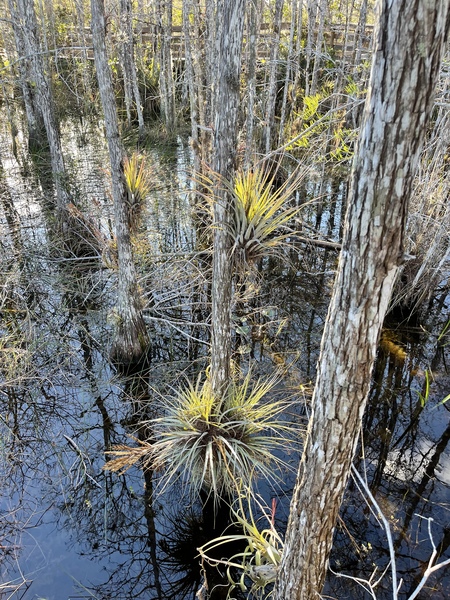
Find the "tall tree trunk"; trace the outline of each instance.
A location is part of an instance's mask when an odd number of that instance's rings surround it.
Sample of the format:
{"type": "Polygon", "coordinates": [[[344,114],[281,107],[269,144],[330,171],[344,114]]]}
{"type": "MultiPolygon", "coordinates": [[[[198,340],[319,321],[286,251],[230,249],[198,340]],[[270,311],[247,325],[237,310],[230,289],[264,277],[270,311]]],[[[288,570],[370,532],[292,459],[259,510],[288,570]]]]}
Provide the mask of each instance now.
{"type": "Polygon", "coordinates": [[[127,201],[127,192],[123,169],[123,161],[124,153],[119,135],[118,120],[111,74],[106,47],[104,0],[91,0],[92,30],[95,64],[101,101],[104,114],[105,127],[110,159],[118,260],[118,302],[117,306],[115,338],[112,346],[111,357],[120,364],[129,364],[140,361],[149,346],[149,338],[143,318],[139,300],[136,274],[133,259],[128,218],[127,201]]]}
{"type": "Polygon", "coordinates": [[[53,176],[55,184],[58,213],[59,218],[63,217],[64,211],[69,200],[69,196],[66,187],[67,183],[65,175],[65,170],[58,125],[56,120],[53,97],[50,82],[45,72],[38,32],[36,15],[33,0],[17,0],[16,6],[22,27],[24,47],[27,57],[30,61],[30,72],[45,127],[49,148],[53,176]]]}
{"type": "Polygon", "coordinates": [[[320,67],[322,63],[322,50],[324,38],[324,31],[325,21],[328,5],[328,0],[320,0],[318,7],[318,26],[315,48],[315,55],[313,71],[311,79],[310,95],[316,95],[319,81],[319,77],[320,67]]]}
{"type": "Polygon", "coordinates": [[[43,144],[43,138],[45,135],[45,127],[42,116],[36,97],[36,93],[31,84],[31,78],[29,70],[29,62],[25,48],[24,35],[24,29],[21,25],[21,19],[16,4],[15,0],[8,0],[8,4],[11,18],[11,23],[14,36],[16,50],[18,57],[18,62],[19,82],[21,87],[28,129],[28,145],[30,150],[39,149],[43,144]]]}
{"type": "Polygon", "coordinates": [[[270,62],[270,69],[269,84],[267,94],[267,101],[265,115],[265,151],[268,155],[270,151],[274,134],[276,103],[278,90],[278,84],[277,75],[279,71],[278,59],[280,50],[280,38],[282,17],[282,13],[284,4],[284,0],[276,0],[275,5],[273,21],[273,37],[271,45],[270,62]]]}
{"type": "Polygon", "coordinates": [[[231,350],[231,294],[232,278],[228,224],[229,215],[231,210],[229,194],[221,183],[221,178],[231,179],[234,174],[237,139],[237,129],[240,93],[241,62],[243,31],[245,16],[245,0],[221,0],[217,9],[217,23],[219,28],[217,40],[219,44],[217,78],[214,83],[216,88],[213,163],[213,167],[220,179],[215,189],[212,294],[212,336],[211,359],[211,380],[213,392],[220,393],[229,382],[231,350]]]}
{"type": "Polygon", "coordinates": [[[250,166],[253,154],[255,150],[253,137],[255,116],[254,112],[256,96],[256,80],[257,48],[259,32],[261,9],[261,3],[255,1],[250,3],[249,9],[247,12],[247,38],[248,42],[246,46],[247,96],[246,131],[246,138],[244,164],[246,168],[250,166]]]}
{"type": "Polygon", "coordinates": [[[172,132],[176,126],[175,88],[171,47],[172,31],[172,0],[164,0],[161,10],[161,45],[160,50],[161,54],[160,77],[161,104],[164,115],[165,124],[167,132],[172,132]]]}
{"type": "Polygon", "coordinates": [[[274,597],[278,600],[317,600],[323,587],[336,519],[348,478],[369,388],[379,335],[403,252],[403,236],[409,198],[427,124],[432,107],[432,99],[450,19],[449,0],[399,0],[395,2],[383,0],[377,36],[377,44],[362,129],[352,172],[350,197],[340,263],[322,341],[309,429],[292,501],[283,557],[274,597]]]}
{"type": "Polygon", "coordinates": [[[142,104],[138,85],[136,69],[134,58],[134,48],[131,0],[120,0],[120,24],[121,40],[119,50],[123,75],[125,99],[128,125],[131,125],[132,117],[133,98],[138,119],[139,133],[143,137],[145,127],[144,122],[142,104]]]}
{"type": "Polygon", "coordinates": [[[291,5],[291,20],[288,53],[286,64],[286,69],[281,109],[280,114],[280,119],[278,137],[278,146],[283,145],[284,135],[284,128],[287,115],[288,105],[288,100],[289,90],[293,91],[293,82],[295,78],[295,73],[298,68],[298,56],[294,47],[294,41],[296,31],[297,33],[297,42],[301,35],[301,19],[298,21],[298,11],[301,10],[298,0],[292,0],[291,5]],[[299,22],[300,24],[300,29],[296,29],[299,22]]]}

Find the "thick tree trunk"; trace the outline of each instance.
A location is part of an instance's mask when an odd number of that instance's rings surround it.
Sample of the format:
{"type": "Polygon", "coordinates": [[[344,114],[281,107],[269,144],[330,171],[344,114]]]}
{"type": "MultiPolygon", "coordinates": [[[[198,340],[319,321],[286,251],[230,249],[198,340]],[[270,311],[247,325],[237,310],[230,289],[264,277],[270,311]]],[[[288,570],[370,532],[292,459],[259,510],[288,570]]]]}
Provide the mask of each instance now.
{"type": "Polygon", "coordinates": [[[111,73],[106,49],[104,0],[91,0],[92,30],[95,64],[104,116],[111,168],[112,192],[114,204],[115,223],[118,258],[118,299],[115,337],[111,352],[112,359],[120,364],[128,364],[137,362],[144,356],[149,344],[149,340],[142,314],[139,300],[136,274],[133,260],[128,219],[127,202],[127,191],[123,171],[123,158],[124,154],[119,134],[118,121],[111,73]]]}
{"type": "Polygon", "coordinates": [[[365,407],[379,335],[403,252],[403,232],[414,175],[432,105],[432,97],[449,23],[450,6],[448,0],[384,1],[378,31],[378,40],[361,134],[355,158],[341,259],[322,341],[309,431],[293,497],[283,557],[274,597],[279,600],[317,600],[323,587],[336,519],[346,485],[365,407]]]}
{"type": "Polygon", "coordinates": [[[219,183],[215,190],[212,295],[212,326],[211,375],[212,389],[219,394],[229,382],[231,349],[231,293],[232,279],[228,225],[230,209],[229,195],[220,182],[220,178],[232,179],[234,173],[237,138],[237,129],[240,95],[241,57],[243,30],[245,15],[245,0],[221,0],[217,10],[217,23],[221,30],[220,35],[219,56],[216,85],[213,163],[214,170],[219,176],[219,183]]]}

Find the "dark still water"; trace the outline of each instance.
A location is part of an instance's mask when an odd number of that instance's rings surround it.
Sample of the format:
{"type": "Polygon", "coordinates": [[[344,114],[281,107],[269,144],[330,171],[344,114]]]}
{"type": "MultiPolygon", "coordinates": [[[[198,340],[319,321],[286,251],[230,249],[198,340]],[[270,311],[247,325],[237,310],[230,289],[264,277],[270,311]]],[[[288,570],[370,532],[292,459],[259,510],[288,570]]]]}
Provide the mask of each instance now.
{"type": "MultiPolygon", "coordinates": [[[[109,362],[113,309],[116,299],[116,274],[98,248],[76,257],[62,251],[49,202],[53,193],[42,165],[32,161],[23,149],[13,157],[4,131],[1,150],[3,168],[0,181],[0,281],[0,598],[59,600],[89,598],[124,600],[194,598],[203,581],[196,549],[219,533],[221,518],[212,521],[181,480],[164,489],[162,473],[144,473],[135,466],[122,475],[103,470],[106,451],[120,444],[135,446],[145,420],[163,415],[164,402],[188,379],[193,382],[208,363],[210,258],[200,242],[189,194],[190,147],[181,139],[172,148],[145,150],[152,183],[134,245],[145,315],[152,341],[151,361],[146,371],[126,377],[117,373],[109,362]]],[[[450,423],[448,405],[440,402],[450,393],[449,355],[450,335],[444,328],[450,317],[449,299],[445,287],[438,289],[427,314],[415,323],[392,320],[384,329],[356,464],[391,527],[399,580],[403,581],[398,598],[408,598],[425,570],[435,544],[438,562],[450,558],[450,423]]],[[[263,260],[256,275],[236,290],[234,351],[235,365],[245,373],[252,364],[257,376],[283,372],[275,393],[291,402],[290,418],[305,422],[319,345],[338,256],[336,249],[301,243],[291,238],[279,256],[263,260]]],[[[105,238],[111,240],[113,216],[105,147],[100,124],[67,124],[63,127],[65,148],[78,207],[105,238]]],[[[388,544],[381,524],[352,480],[341,513],[331,565],[332,571],[369,580],[376,568],[380,575],[389,563],[388,544]]],[[[340,237],[346,185],[323,182],[312,176],[298,197],[321,199],[304,209],[302,235],[314,234],[335,243],[340,237]]],[[[275,497],[277,524],[281,532],[285,526],[300,448],[296,448],[285,457],[290,468],[274,486],[260,482],[259,492],[269,507],[275,497]]],[[[343,600],[375,597],[354,581],[330,574],[325,597],[343,600]]],[[[450,598],[449,566],[432,575],[418,598],[450,598]]],[[[392,598],[389,568],[376,590],[377,599],[392,598]]]]}

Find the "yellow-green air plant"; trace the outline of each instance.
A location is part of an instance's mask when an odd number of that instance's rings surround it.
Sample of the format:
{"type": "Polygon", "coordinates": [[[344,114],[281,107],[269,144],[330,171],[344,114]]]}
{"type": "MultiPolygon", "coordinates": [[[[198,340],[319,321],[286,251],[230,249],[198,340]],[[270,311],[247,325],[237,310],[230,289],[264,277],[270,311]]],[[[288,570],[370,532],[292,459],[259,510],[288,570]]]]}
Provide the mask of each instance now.
{"type": "Polygon", "coordinates": [[[252,382],[252,375],[250,371],[241,383],[231,382],[222,397],[218,398],[212,393],[209,380],[197,381],[195,386],[189,385],[178,393],[168,406],[165,416],[155,421],[157,440],[153,446],[153,467],[164,469],[166,484],[181,474],[197,494],[201,489],[217,498],[226,497],[236,491],[236,481],[243,479],[249,483],[257,475],[274,480],[274,466],[284,467],[283,461],[275,455],[276,450],[285,450],[290,441],[293,426],[281,417],[286,407],[286,402],[266,399],[278,381],[278,377],[252,382]]]}
{"type": "Polygon", "coordinates": [[[237,172],[231,191],[233,199],[234,212],[231,227],[231,234],[233,238],[233,251],[242,251],[246,260],[250,262],[272,251],[282,243],[291,232],[286,232],[287,224],[299,212],[300,208],[288,205],[299,184],[301,178],[299,173],[294,173],[283,184],[276,186],[274,181],[275,177],[267,167],[255,167],[250,170],[237,172]]]}
{"type": "MultiPolygon", "coordinates": [[[[227,598],[231,598],[232,591],[238,587],[245,592],[251,585],[250,592],[251,597],[263,598],[270,597],[265,588],[275,581],[281,560],[284,544],[283,540],[274,525],[276,504],[274,500],[270,510],[251,491],[247,489],[245,493],[241,491],[236,502],[231,508],[231,513],[234,518],[233,528],[241,529],[242,533],[225,534],[208,542],[198,550],[201,557],[213,566],[226,567],[230,587],[227,598]],[[237,543],[243,544],[244,550],[228,558],[213,558],[211,552],[218,554],[217,549],[231,544],[233,548],[237,543]],[[259,518],[254,514],[257,510],[259,514],[259,518]]],[[[222,555],[227,556],[226,549],[222,555]]]]}
{"type": "MultiPolygon", "coordinates": [[[[165,415],[148,423],[154,430],[154,442],[147,444],[147,448],[129,448],[130,466],[140,458],[146,468],[162,471],[161,490],[180,477],[195,495],[202,490],[216,499],[228,497],[236,491],[237,481],[244,480],[250,485],[256,476],[275,482],[281,471],[290,467],[277,455],[287,451],[290,446],[299,439],[298,428],[283,417],[288,402],[266,399],[278,382],[278,376],[252,382],[252,375],[250,371],[241,382],[231,382],[223,396],[219,398],[212,393],[209,380],[199,378],[195,385],[189,384],[166,402],[165,415]]],[[[126,462],[126,447],[120,447],[111,451],[118,458],[107,463],[104,468],[111,470],[123,470],[126,462]]]]}
{"type": "Polygon", "coordinates": [[[143,202],[150,191],[150,184],[146,170],[146,161],[144,156],[139,153],[135,152],[129,158],[125,157],[123,166],[125,181],[128,193],[129,214],[130,224],[135,226],[143,202]]]}

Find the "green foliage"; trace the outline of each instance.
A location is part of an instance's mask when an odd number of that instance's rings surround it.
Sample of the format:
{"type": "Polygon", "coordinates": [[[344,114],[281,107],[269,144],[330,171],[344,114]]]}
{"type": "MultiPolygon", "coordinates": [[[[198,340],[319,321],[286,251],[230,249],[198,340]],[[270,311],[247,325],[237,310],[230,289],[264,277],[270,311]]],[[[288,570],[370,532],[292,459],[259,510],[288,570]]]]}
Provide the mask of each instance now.
{"type": "Polygon", "coordinates": [[[450,319],[446,324],[438,337],[437,341],[439,342],[443,342],[444,338],[447,336],[450,331],[450,319]]]}
{"type": "Polygon", "coordinates": [[[304,96],[303,101],[304,105],[301,117],[305,122],[311,121],[317,114],[318,109],[321,98],[321,94],[316,94],[312,96],[304,96]]]}
{"type": "Polygon", "coordinates": [[[425,372],[425,386],[424,393],[418,392],[419,400],[422,408],[424,408],[427,403],[429,399],[430,387],[430,373],[428,369],[425,372]]]}
{"type": "Polygon", "coordinates": [[[283,550],[283,540],[274,527],[275,503],[273,503],[271,511],[249,492],[245,495],[241,493],[231,511],[234,521],[233,526],[242,530],[242,534],[235,534],[223,535],[208,542],[198,550],[202,559],[214,566],[222,565],[226,567],[230,587],[227,598],[232,598],[233,589],[239,588],[246,593],[250,584],[249,594],[261,599],[270,596],[266,591],[266,587],[275,581],[283,550]],[[232,556],[228,559],[216,559],[211,557],[210,553],[220,547],[238,543],[245,544],[244,550],[232,556]],[[255,516],[255,507],[261,515],[258,520],[255,516]],[[265,525],[262,530],[258,524],[261,519],[265,525]],[[237,571],[238,577],[233,574],[237,571]]]}
{"type": "Polygon", "coordinates": [[[267,479],[273,479],[273,463],[284,464],[274,454],[275,450],[285,448],[289,441],[286,437],[291,428],[280,420],[280,415],[286,407],[285,402],[263,400],[271,392],[278,381],[278,376],[252,383],[252,375],[250,371],[241,383],[232,381],[222,397],[216,397],[212,392],[209,379],[198,380],[194,387],[191,383],[184,389],[180,390],[168,406],[165,415],[154,422],[157,430],[157,440],[153,446],[153,469],[164,468],[166,484],[182,473],[182,477],[191,482],[194,493],[204,489],[217,498],[226,496],[236,491],[236,481],[242,479],[250,483],[258,473],[267,479]]]}

